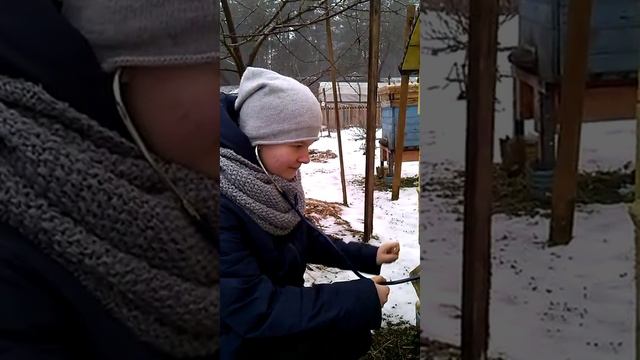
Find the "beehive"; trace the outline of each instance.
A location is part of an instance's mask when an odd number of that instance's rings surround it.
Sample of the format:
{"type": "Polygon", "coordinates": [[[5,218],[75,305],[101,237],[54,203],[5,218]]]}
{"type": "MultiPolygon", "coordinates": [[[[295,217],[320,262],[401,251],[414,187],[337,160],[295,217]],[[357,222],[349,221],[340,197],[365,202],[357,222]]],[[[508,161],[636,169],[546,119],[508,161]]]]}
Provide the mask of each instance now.
{"type": "MultiPolygon", "coordinates": [[[[637,0],[594,0],[591,19],[590,45],[588,59],[589,76],[626,75],[634,77],[640,64],[640,7],[637,0]]],[[[566,45],[569,0],[521,0],[519,4],[519,46],[534,51],[537,62],[537,72],[542,80],[550,82],[558,82],[561,78],[566,45]]]]}
{"type": "MultiPolygon", "coordinates": [[[[400,84],[393,84],[391,85],[381,86],[378,90],[378,94],[381,106],[382,142],[391,150],[395,150],[396,132],[400,110],[400,84]]],[[[419,99],[418,84],[410,84],[409,87],[405,126],[404,148],[417,148],[419,145],[420,120],[418,112],[418,103],[419,99]]]]}

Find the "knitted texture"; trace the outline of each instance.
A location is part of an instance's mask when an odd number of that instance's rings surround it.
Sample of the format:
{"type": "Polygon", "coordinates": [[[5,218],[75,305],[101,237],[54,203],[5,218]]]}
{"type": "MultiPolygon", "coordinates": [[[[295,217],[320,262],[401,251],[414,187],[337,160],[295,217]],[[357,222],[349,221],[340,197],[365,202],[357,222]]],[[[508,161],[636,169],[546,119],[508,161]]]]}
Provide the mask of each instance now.
{"type": "Polygon", "coordinates": [[[275,144],[290,143],[300,141],[317,140],[321,127],[323,117],[320,104],[309,88],[294,79],[266,69],[247,67],[241,79],[235,104],[235,109],[239,111],[239,127],[249,138],[253,146],[261,144],[275,144]]]}
{"type": "MultiPolygon", "coordinates": [[[[0,221],[13,226],[76,276],[115,317],[130,327],[138,337],[165,352],[180,357],[212,354],[216,351],[219,326],[219,277],[214,239],[205,239],[182,209],[174,194],[168,190],[134,145],[85,116],[51,97],[36,85],[0,76],[0,202],[0,221]]],[[[207,220],[217,229],[218,205],[216,181],[177,165],[156,159],[162,169],[207,220]]]]}
{"type": "Polygon", "coordinates": [[[245,210],[250,217],[263,229],[269,233],[277,236],[289,233],[298,223],[301,219],[277,190],[271,179],[276,182],[292,201],[297,198],[297,207],[300,212],[304,212],[305,206],[305,200],[300,178],[300,173],[291,181],[275,175],[270,177],[259,167],[228,149],[222,148],[220,152],[220,189],[222,193],[245,210]]]}
{"type": "Polygon", "coordinates": [[[109,72],[118,67],[127,66],[143,66],[184,65],[213,62],[218,56],[218,15],[214,0],[137,0],[133,1],[113,0],[64,0],[62,10],[64,15],[87,39],[93,48],[104,69],[109,72]]]}

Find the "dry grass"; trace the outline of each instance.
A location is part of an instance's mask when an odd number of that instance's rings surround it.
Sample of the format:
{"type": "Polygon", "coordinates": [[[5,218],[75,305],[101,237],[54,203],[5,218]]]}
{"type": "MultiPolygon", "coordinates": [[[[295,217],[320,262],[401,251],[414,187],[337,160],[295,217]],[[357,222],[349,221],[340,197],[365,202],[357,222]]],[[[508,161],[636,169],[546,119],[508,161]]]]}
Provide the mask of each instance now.
{"type": "Polygon", "coordinates": [[[305,214],[316,226],[321,227],[321,221],[330,217],[335,219],[337,224],[350,227],[349,223],[341,217],[342,209],[342,204],[334,202],[328,202],[310,198],[306,199],[305,214]]]}
{"type": "MultiPolygon", "coordinates": [[[[461,360],[461,351],[460,347],[450,344],[430,339],[423,339],[420,345],[420,360],[461,360]]],[[[503,357],[490,357],[489,360],[503,360],[503,357]]]]}
{"type": "Polygon", "coordinates": [[[310,161],[313,162],[327,163],[329,159],[333,159],[337,157],[335,153],[330,150],[323,151],[312,149],[310,149],[309,152],[310,161]]]}
{"type": "MultiPolygon", "coordinates": [[[[529,184],[525,174],[509,175],[496,164],[493,169],[493,214],[500,213],[515,216],[548,216],[550,208],[550,199],[542,200],[535,198],[530,191],[529,184]]],[[[625,168],[607,171],[582,172],[578,174],[577,204],[606,204],[627,203],[633,201],[633,191],[624,190],[633,185],[635,173],[625,168]]],[[[422,191],[432,191],[439,197],[452,200],[455,207],[454,212],[460,212],[463,205],[463,196],[465,175],[463,170],[456,170],[447,176],[433,179],[429,181],[422,191]]]]}
{"type": "MultiPolygon", "coordinates": [[[[420,341],[419,327],[404,321],[398,321],[390,323],[374,333],[373,342],[370,352],[359,360],[415,360],[419,359],[432,360],[461,360],[461,351],[460,347],[447,343],[430,339],[424,338],[420,341]]],[[[488,360],[504,360],[500,357],[493,357],[488,360]]]]}
{"type": "Polygon", "coordinates": [[[401,321],[390,323],[374,332],[373,343],[370,352],[360,360],[391,360],[395,359],[410,360],[419,359],[419,331],[417,326],[401,321]]]}
{"type": "MultiPolygon", "coordinates": [[[[416,174],[416,176],[405,177],[401,178],[400,188],[419,187],[419,178],[416,174]]],[[[374,177],[374,191],[390,192],[392,187],[391,184],[387,184],[384,179],[374,177]]],[[[363,177],[352,179],[351,184],[358,187],[364,190],[365,186],[365,178],[363,177]]]]}
{"type": "MultiPolygon", "coordinates": [[[[306,199],[305,216],[317,227],[321,229],[324,227],[321,222],[329,218],[333,218],[335,224],[341,226],[343,231],[356,238],[362,239],[364,236],[364,232],[354,229],[350,223],[341,217],[342,209],[343,205],[340,203],[330,202],[309,198],[306,199]]],[[[331,238],[338,240],[338,236],[328,235],[331,238]]],[[[371,239],[378,239],[376,235],[372,235],[371,239]]]]}

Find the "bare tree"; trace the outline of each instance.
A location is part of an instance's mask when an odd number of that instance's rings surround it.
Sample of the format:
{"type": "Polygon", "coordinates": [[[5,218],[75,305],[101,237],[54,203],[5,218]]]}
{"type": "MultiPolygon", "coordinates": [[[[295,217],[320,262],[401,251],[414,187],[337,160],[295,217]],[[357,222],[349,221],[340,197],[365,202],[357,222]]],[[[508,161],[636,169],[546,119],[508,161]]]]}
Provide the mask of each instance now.
{"type": "MultiPolygon", "coordinates": [[[[296,77],[308,85],[328,77],[330,67],[327,58],[326,37],[324,22],[327,18],[331,19],[334,39],[335,59],[339,77],[343,81],[353,75],[366,74],[366,63],[368,40],[368,0],[325,0],[319,1],[293,0],[268,1],[264,0],[221,0],[222,17],[220,42],[222,46],[221,67],[223,74],[223,83],[236,83],[247,66],[264,66],[296,77]]],[[[417,0],[383,0],[383,8],[380,73],[391,73],[391,69],[396,69],[403,50],[402,44],[396,40],[402,36],[406,3],[412,3],[417,0]]]]}
{"type": "MultiPolygon", "coordinates": [[[[301,63],[308,61],[300,58],[300,52],[291,49],[292,42],[301,38],[310,38],[304,34],[305,30],[312,32],[318,28],[322,29],[321,23],[328,17],[335,17],[356,6],[367,2],[367,0],[342,0],[330,2],[328,14],[324,7],[328,0],[318,1],[292,0],[271,1],[249,0],[221,0],[221,5],[224,15],[224,22],[221,22],[221,43],[227,51],[235,69],[224,68],[223,71],[234,71],[239,77],[247,66],[253,66],[266,42],[267,47],[265,53],[267,62],[272,60],[279,55],[272,45],[277,42],[288,56],[297,57],[301,63]],[[232,5],[236,12],[235,16],[243,19],[238,22],[232,13],[232,5]]],[[[312,46],[318,46],[320,42],[316,44],[312,41],[301,40],[312,46]]]]}
{"type": "MultiPolygon", "coordinates": [[[[468,59],[467,53],[468,45],[469,21],[469,0],[421,0],[421,11],[424,15],[433,14],[426,19],[425,28],[421,39],[432,55],[452,53],[464,51],[464,60],[460,63],[453,63],[451,68],[444,80],[456,83],[460,86],[459,100],[466,98],[467,69],[468,59]]],[[[513,0],[500,0],[500,17],[498,27],[502,26],[517,15],[517,2],[513,0]]],[[[508,52],[513,50],[514,46],[505,46],[498,43],[498,52],[508,52]]],[[[509,76],[498,69],[497,81],[509,76]]]]}

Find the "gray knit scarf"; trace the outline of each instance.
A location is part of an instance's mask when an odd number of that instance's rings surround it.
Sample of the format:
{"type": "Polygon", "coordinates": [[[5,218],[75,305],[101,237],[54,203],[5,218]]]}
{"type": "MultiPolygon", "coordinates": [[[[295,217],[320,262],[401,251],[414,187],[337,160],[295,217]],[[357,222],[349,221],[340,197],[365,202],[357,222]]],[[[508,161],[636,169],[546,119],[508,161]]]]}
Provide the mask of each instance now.
{"type": "MultiPolygon", "coordinates": [[[[172,193],[167,189],[133,144],[45,93],[41,88],[29,83],[0,76],[0,220],[17,229],[77,277],[115,317],[130,327],[139,338],[176,357],[184,357],[211,354],[218,349],[219,313],[219,279],[214,239],[206,239],[195,228],[172,193]]],[[[163,170],[203,216],[217,228],[217,184],[211,179],[176,165],[156,159],[163,170]]]]}
{"type": "Polygon", "coordinates": [[[269,176],[258,166],[245,159],[230,149],[222,148],[220,152],[220,188],[222,193],[245,210],[250,217],[263,229],[272,235],[284,235],[290,232],[298,223],[301,219],[295,211],[285,200],[274,185],[272,179],[276,182],[292,201],[296,198],[298,199],[297,205],[299,212],[304,212],[305,204],[304,194],[301,184],[300,173],[291,181],[275,175],[269,176]]]}

